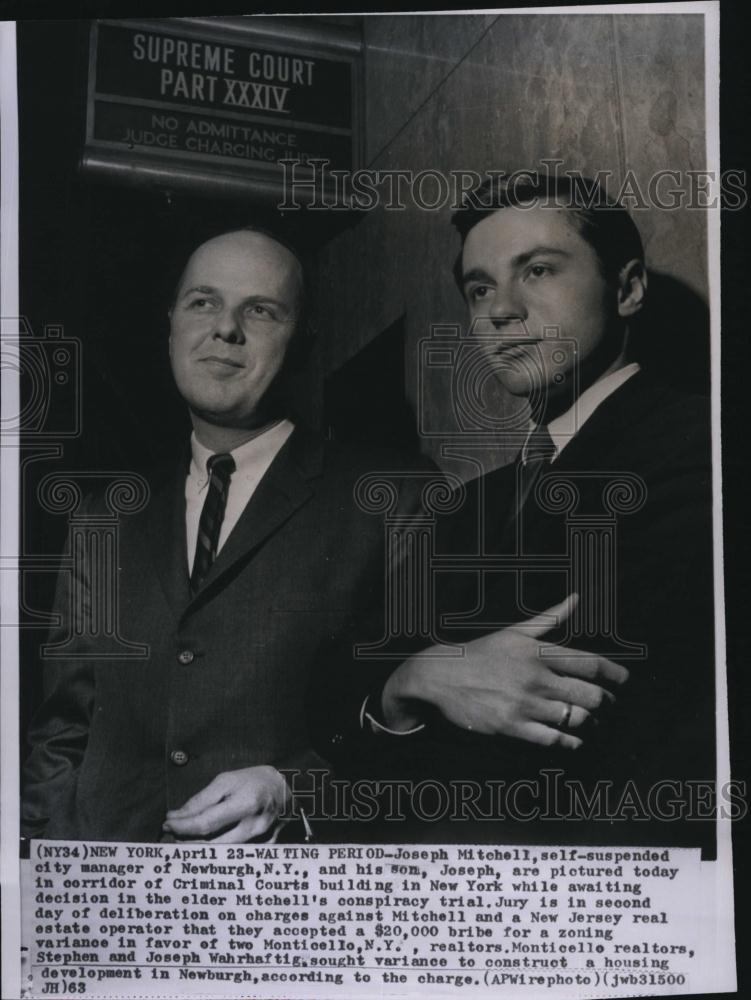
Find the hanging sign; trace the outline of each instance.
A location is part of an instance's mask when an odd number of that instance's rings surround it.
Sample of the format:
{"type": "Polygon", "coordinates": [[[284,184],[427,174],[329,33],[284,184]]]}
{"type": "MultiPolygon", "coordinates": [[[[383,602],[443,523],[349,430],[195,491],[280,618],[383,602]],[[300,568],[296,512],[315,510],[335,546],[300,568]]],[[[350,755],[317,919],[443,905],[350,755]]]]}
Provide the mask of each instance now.
{"type": "Polygon", "coordinates": [[[92,26],[84,168],[139,183],[155,183],[168,188],[241,191],[268,197],[279,196],[284,175],[280,160],[298,162],[296,177],[305,172],[308,161],[328,161],[327,170],[357,170],[360,157],[361,44],[355,34],[338,27],[285,22],[278,18],[211,18],[166,21],[99,21],[92,26]]]}

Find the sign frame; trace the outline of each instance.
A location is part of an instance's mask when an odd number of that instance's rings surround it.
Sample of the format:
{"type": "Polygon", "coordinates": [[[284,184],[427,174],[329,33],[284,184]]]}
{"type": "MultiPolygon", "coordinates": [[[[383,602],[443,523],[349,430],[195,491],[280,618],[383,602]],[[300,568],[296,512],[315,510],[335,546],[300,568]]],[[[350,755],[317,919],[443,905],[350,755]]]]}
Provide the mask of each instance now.
{"type": "MultiPolygon", "coordinates": [[[[356,30],[339,25],[301,24],[283,18],[248,15],[217,20],[211,17],[148,19],[99,18],[92,23],[89,38],[88,69],[84,147],[80,165],[82,170],[116,182],[160,188],[170,192],[182,191],[223,196],[252,196],[258,200],[277,202],[283,190],[283,175],[278,163],[250,159],[241,164],[238,158],[216,154],[183,150],[167,151],[160,147],[127,147],[124,143],[95,137],[96,102],[102,100],[123,106],[199,115],[215,114],[225,120],[278,126],[278,119],[265,118],[261,113],[250,118],[245,114],[188,104],[178,107],[161,108],[155,100],[110,94],[97,90],[97,65],[100,27],[105,25],[165,35],[165,27],[186,40],[231,45],[259,44],[266,51],[349,64],[351,85],[350,129],[295,120],[285,123],[296,130],[351,137],[352,156],[348,168],[354,172],[364,163],[363,94],[363,43],[356,30]]],[[[324,184],[328,208],[341,199],[341,194],[324,184]]]]}

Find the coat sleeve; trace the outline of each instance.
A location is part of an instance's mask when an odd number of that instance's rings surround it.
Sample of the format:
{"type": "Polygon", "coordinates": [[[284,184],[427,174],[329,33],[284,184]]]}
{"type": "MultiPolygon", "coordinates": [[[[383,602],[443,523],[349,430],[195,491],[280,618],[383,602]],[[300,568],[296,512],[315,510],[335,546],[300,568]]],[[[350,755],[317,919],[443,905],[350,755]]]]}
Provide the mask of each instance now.
{"type": "MultiPolygon", "coordinates": [[[[399,515],[402,529],[399,540],[391,538],[392,550],[385,555],[378,594],[372,605],[323,646],[317,657],[308,698],[308,716],[314,749],[329,760],[338,773],[367,772],[372,762],[383,768],[391,753],[403,753],[405,737],[376,736],[364,717],[364,708],[378,718],[380,714],[381,694],[388,677],[407,657],[431,644],[417,626],[413,614],[419,597],[413,588],[417,579],[414,569],[406,570],[407,559],[419,560],[418,541],[421,531],[411,532],[418,520],[425,525],[422,490],[429,479],[410,481],[407,477],[400,485],[399,515]]],[[[421,476],[434,477],[430,485],[438,485],[449,497],[450,487],[434,464],[422,458],[419,469],[421,476]]]]}
{"type": "MultiPolygon", "coordinates": [[[[57,825],[70,830],[70,823],[63,817],[73,817],[77,774],[86,748],[94,702],[95,676],[93,664],[85,659],[56,659],[49,656],[42,662],[43,649],[40,645],[39,662],[34,666],[42,671],[44,700],[31,723],[27,738],[31,749],[22,772],[21,834],[27,837],[54,837],[57,825]]],[[[53,612],[58,623],[51,628],[47,641],[49,646],[62,643],[71,631],[74,615],[81,616],[80,624],[83,628],[91,607],[88,575],[84,566],[78,564],[76,569],[61,571],[58,577],[53,612]],[[74,596],[79,599],[74,609],[74,596]]],[[[69,536],[66,551],[70,552],[71,540],[69,536]]]]}

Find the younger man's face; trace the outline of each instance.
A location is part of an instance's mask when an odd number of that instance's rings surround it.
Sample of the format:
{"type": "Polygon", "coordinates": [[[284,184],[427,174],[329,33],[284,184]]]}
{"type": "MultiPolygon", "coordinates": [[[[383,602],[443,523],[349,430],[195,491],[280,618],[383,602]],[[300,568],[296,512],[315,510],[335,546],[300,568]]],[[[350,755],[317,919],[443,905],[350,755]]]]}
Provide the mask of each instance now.
{"type": "Polygon", "coordinates": [[[462,257],[463,291],[469,307],[473,336],[480,337],[487,357],[500,382],[514,395],[557,394],[570,390],[574,370],[590,359],[618,327],[617,289],[605,282],[594,250],[579,234],[564,210],[537,205],[527,208],[509,207],[498,210],[480,221],[467,234],[462,257]]]}

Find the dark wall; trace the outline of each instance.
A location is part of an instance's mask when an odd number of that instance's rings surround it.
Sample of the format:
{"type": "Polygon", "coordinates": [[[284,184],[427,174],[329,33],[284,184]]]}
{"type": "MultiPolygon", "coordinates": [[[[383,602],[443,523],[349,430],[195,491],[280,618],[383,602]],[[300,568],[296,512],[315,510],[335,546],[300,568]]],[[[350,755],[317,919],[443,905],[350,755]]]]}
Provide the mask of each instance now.
{"type": "MultiPolygon", "coordinates": [[[[656,170],[700,170],[706,168],[703,19],[701,15],[635,14],[542,15],[486,14],[365,18],[367,165],[373,169],[508,171],[535,168],[544,159],[561,159],[564,168],[591,175],[610,170],[609,192],[617,193],[631,170],[644,190],[656,170]]],[[[422,441],[425,450],[446,467],[461,474],[472,474],[472,466],[447,460],[441,449],[458,430],[442,371],[425,369],[420,345],[435,324],[465,324],[465,311],[450,274],[459,243],[450,225],[451,207],[426,212],[407,201],[407,210],[373,209],[359,226],[332,240],[317,257],[316,285],[320,311],[329,319],[324,368],[335,368],[403,314],[405,324],[407,395],[425,426],[444,430],[422,441]]],[[[679,385],[708,386],[708,348],[706,211],[667,211],[647,206],[633,210],[653,276],[651,302],[640,336],[642,357],[679,385]]],[[[490,468],[511,460],[514,444],[489,442],[484,461],[490,468]]],[[[487,407],[511,415],[516,404],[489,388],[487,407]]]]}
{"type": "MultiPolygon", "coordinates": [[[[702,17],[698,16],[377,16],[363,18],[366,164],[376,169],[513,169],[558,156],[570,167],[592,173],[609,168],[618,183],[631,168],[643,183],[658,168],[701,169],[705,163],[702,17]]],[[[250,201],[195,197],[101,183],[78,171],[83,139],[89,24],[81,21],[21,22],[18,27],[21,154],[21,305],[38,336],[46,323],[58,323],[82,344],[84,434],[66,445],[66,462],[88,466],[137,465],[168,453],[186,421],[172,387],[167,364],[165,307],[175,251],[215,229],[248,221],[260,212],[250,201]]],[[[295,213],[287,221],[311,253],[320,346],[301,407],[308,418],[323,421],[325,379],[398,320],[405,326],[405,396],[425,426],[453,428],[454,416],[442,380],[421,365],[420,344],[434,324],[464,324],[464,309],[449,274],[457,245],[449,223],[450,210],[421,211],[413,207],[405,212],[372,211],[357,220],[295,213]],[[421,413],[417,397],[420,378],[423,390],[421,413]]],[[[650,309],[639,333],[643,357],[680,382],[700,389],[709,376],[705,213],[636,211],[653,277],[650,309]]],[[[441,436],[424,439],[423,448],[440,458],[441,436]]],[[[511,406],[497,391],[489,394],[493,406],[511,406]]],[[[509,458],[503,444],[496,449],[494,465],[509,458]]],[[[61,389],[59,407],[70,405],[61,389]]]]}

